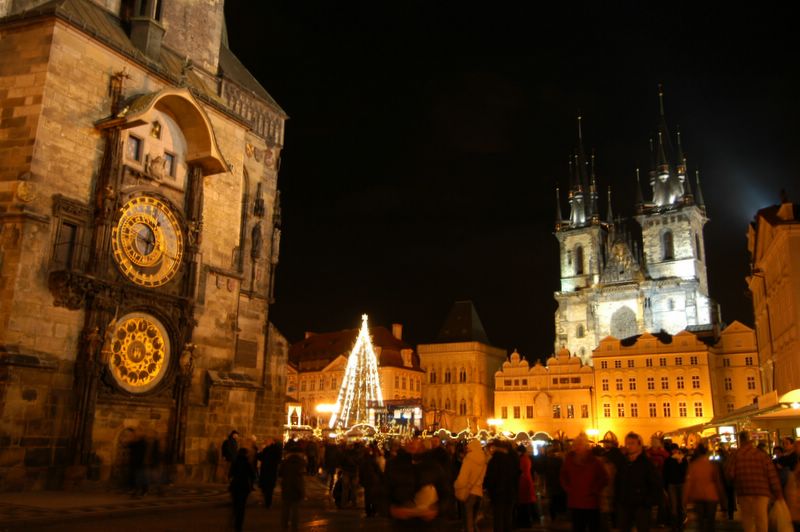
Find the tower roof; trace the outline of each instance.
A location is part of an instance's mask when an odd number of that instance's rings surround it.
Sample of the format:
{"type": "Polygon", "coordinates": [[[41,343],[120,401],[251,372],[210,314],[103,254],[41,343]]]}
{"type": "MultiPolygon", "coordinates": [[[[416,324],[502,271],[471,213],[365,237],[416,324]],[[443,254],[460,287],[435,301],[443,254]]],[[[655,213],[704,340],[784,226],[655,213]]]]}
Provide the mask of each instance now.
{"type": "Polygon", "coordinates": [[[466,300],[455,302],[437,336],[436,343],[465,342],[475,341],[491,345],[472,301],[466,300]]]}

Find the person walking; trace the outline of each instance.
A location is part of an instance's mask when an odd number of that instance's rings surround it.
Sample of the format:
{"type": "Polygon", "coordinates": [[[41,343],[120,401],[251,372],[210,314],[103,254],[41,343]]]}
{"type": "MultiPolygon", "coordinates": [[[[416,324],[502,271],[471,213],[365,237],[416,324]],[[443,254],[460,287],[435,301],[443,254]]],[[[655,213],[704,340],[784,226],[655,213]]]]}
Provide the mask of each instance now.
{"type": "Polygon", "coordinates": [[[272,504],[273,500],[274,489],[277,483],[278,471],[282,456],[282,447],[280,442],[268,438],[265,442],[264,448],[258,453],[258,457],[260,464],[258,483],[262,493],[265,507],[270,508],[272,504]]]}
{"type": "Polygon", "coordinates": [[[487,465],[487,469],[484,479],[484,487],[488,494],[492,508],[493,518],[493,532],[508,532],[512,530],[512,519],[515,502],[518,497],[519,475],[519,460],[506,443],[497,441],[494,446],[494,451],[487,465]]]}
{"type": "Polygon", "coordinates": [[[517,448],[517,454],[519,458],[519,467],[520,471],[516,517],[516,523],[519,528],[530,528],[537,516],[536,505],[537,500],[534,476],[532,469],[532,461],[525,446],[520,444],[517,448]]]}
{"type": "Polygon", "coordinates": [[[281,494],[282,500],[281,523],[281,529],[285,531],[290,529],[294,532],[299,531],[299,506],[305,495],[305,477],[307,466],[305,454],[301,446],[296,441],[290,441],[285,448],[285,457],[279,467],[279,474],[281,478],[281,494]]]}
{"type": "Polygon", "coordinates": [[[651,508],[659,504],[663,491],[660,476],[653,464],[644,453],[642,438],[637,433],[629,432],[625,438],[625,447],[627,451],[627,458],[621,465],[616,474],[615,483],[615,498],[618,528],[622,532],[630,532],[634,526],[638,532],[649,532],[651,524],[651,508]]]}
{"type": "Polygon", "coordinates": [[[224,442],[221,447],[222,456],[230,467],[236,459],[238,453],[239,445],[238,441],[239,437],[238,431],[232,430],[224,442]]]}
{"type": "Polygon", "coordinates": [[[681,532],[684,527],[684,523],[686,515],[683,492],[688,463],[684,454],[677,444],[672,443],[667,446],[671,456],[665,460],[663,468],[663,477],[667,492],[669,503],[670,524],[672,532],[681,532]]]}
{"type": "Polygon", "coordinates": [[[769,456],[754,446],[747,431],[741,431],[739,435],[739,448],[731,454],[727,464],[725,474],[733,481],[744,532],[768,532],[768,506],[770,497],[776,500],[782,500],[783,496],[777,471],[769,456]]]}
{"type": "Polygon", "coordinates": [[[463,519],[466,532],[475,532],[477,528],[477,518],[483,494],[483,484],[487,466],[487,461],[479,439],[471,439],[467,445],[466,454],[463,459],[454,484],[455,496],[464,506],[464,512],[463,519]]]}
{"type": "Polygon", "coordinates": [[[590,531],[597,532],[600,528],[600,506],[602,493],[609,480],[605,467],[601,461],[592,452],[586,435],[581,434],[574,440],[572,448],[565,458],[560,475],[560,482],[567,495],[567,506],[571,516],[573,531],[578,532],[590,531]]]}
{"type": "Polygon", "coordinates": [[[229,490],[232,498],[233,508],[234,530],[237,532],[242,532],[247,500],[252,490],[256,475],[248,457],[248,449],[242,448],[238,452],[236,457],[233,462],[229,471],[229,480],[230,478],[229,490]]]}
{"type": "Polygon", "coordinates": [[[724,509],[726,505],[725,490],[719,468],[716,464],[710,461],[707,448],[701,443],[695,450],[694,457],[688,466],[683,489],[683,505],[686,509],[691,503],[697,518],[697,527],[699,532],[714,532],[715,515],[717,504],[721,501],[724,509]]]}

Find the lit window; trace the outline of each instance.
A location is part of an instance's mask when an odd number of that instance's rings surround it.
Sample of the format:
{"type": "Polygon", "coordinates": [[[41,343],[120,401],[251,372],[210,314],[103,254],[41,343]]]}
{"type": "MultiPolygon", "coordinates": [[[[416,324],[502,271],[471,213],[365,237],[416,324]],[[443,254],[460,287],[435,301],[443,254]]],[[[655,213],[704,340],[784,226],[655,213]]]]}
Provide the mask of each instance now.
{"type": "Polygon", "coordinates": [[[730,377],[725,377],[724,380],[724,387],[725,391],[732,391],[733,387],[732,386],[732,378],[730,377]]]}
{"type": "Polygon", "coordinates": [[[561,418],[561,406],[559,405],[553,405],[553,418],[557,419],[561,418]]]}
{"type": "Polygon", "coordinates": [[[624,403],[617,403],[617,414],[619,418],[624,418],[625,414],[624,403]]]}
{"type": "Polygon", "coordinates": [[[128,141],[126,145],[126,155],[127,159],[135,161],[141,161],[142,154],[142,150],[143,140],[133,135],[128,135],[128,141]]]}
{"type": "Polygon", "coordinates": [[[630,416],[634,418],[638,417],[638,403],[632,403],[630,406],[630,416]]]}
{"type": "Polygon", "coordinates": [[[647,389],[650,390],[655,390],[655,381],[654,377],[647,377],[647,389]]]}
{"type": "Polygon", "coordinates": [[[663,410],[663,416],[666,417],[671,417],[671,407],[669,402],[665,402],[662,404],[663,410]]]}
{"type": "Polygon", "coordinates": [[[692,389],[699,389],[700,387],[700,377],[698,376],[693,376],[691,377],[692,383],[692,389]]]}
{"type": "Polygon", "coordinates": [[[611,417],[611,406],[608,402],[603,404],[603,409],[604,417],[609,418],[611,417]]]}
{"type": "Polygon", "coordinates": [[[661,377],[661,389],[664,390],[668,390],[669,388],[669,381],[668,377],[661,377]]]}
{"type": "Polygon", "coordinates": [[[631,391],[635,391],[636,389],[636,380],[634,377],[630,377],[632,378],[629,378],[629,390],[631,391]]]}
{"type": "Polygon", "coordinates": [[[574,414],[574,405],[570,404],[568,405],[567,406],[567,418],[571,419],[575,417],[574,414]]]}
{"type": "Polygon", "coordinates": [[[513,409],[514,417],[515,419],[519,419],[521,416],[521,410],[519,406],[514,406],[513,409]]]}
{"type": "Polygon", "coordinates": [[[608,379],[603,378],[601,382],[602,386],[602,391],[609,391],[609,383],[608,379]]]}
{"type": "Polygon", "coordinates": [[[755,377],[751,376],[747,376],[747,389],[750,390],[755,390],[756,388],[755,377]]]}
{"type": "Polygon", "coordinates": [[[504,419],[508,419],[508,407],[504,406],[502,407],[501,408],[501,418],[504,419]]]}
{"type": "Polygon", "coordinates": [[[680,390],[680,389],[684,389],[684,377],[682,376],[678,376],[676,379],[676,388],[680,390]]]}
{"type": "Polygon", "coordinates": [[[657,417],[657,407],[656,403],[650,403],[648,404],[649,416],[652,418],[657,417]]]}
{"type": "Polygon", "coordinates": [[[687,417],[687,410],[686,403],[684,402],[679,402],[678,405],[678,409],[679,417],[687,417]]]}
{"type": "Polygon", "coordinates": [[[608,362],[604,360],[605,361],[601,361],[601,369],[608,369],[608,362]]]}
{"type": "Polygon", "coordinates": [[[617,378],[615,381],[615,386],[617,391],[622,391],[623,389],[623,381],[621,378],[617,378]]]}
{"type": "Polygon", "coordinates": [[[581,418],[588,418],[589,416],[589,405],[585,404],[584,404],[582,405],[581,406],[581,418]]]}

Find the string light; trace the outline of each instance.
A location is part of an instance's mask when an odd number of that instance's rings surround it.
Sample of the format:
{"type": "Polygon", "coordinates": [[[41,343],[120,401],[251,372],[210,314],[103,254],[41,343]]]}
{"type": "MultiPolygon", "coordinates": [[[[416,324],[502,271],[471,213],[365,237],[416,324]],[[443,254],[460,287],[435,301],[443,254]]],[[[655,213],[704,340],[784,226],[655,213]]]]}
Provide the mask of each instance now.
{"type": "Polygon", "coordinates": [[[371,423],[370,414],[374,409],[383,407],[383,401],[378,370],[377,359],[369,333],[368,322],[368,317],[365,313],[362,317],[362,326],[354,346],[349,356],[344,377],[341,384],[336,404],[329,423],[329,428],[350,426],[360,423],[371,423]]]}

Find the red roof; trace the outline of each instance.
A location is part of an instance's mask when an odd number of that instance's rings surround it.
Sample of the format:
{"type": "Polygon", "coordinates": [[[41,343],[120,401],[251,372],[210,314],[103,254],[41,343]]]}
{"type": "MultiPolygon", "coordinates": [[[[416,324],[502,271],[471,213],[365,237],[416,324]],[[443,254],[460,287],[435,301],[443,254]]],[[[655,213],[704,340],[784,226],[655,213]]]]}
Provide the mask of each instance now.
{"type": "MultiPolygon", "coordinates": [[[[295,365],[301,371],[314,371],[322,369],[334,360],[340,355],[348,357],[355,343],[360,329],[350,329],[337,332],[314,334],[305,339],[291,345],[289,351],[289,362],[295,365]]],[[[404,366],[400,350],[412,349],[412,364],[410,369],[420,370],[419,356],[410,345],[394,337],[390,331],[383,326],[370,327],[373,345],[381,348],[378,366],[391,366],[400,367],[404,366]]]]}

